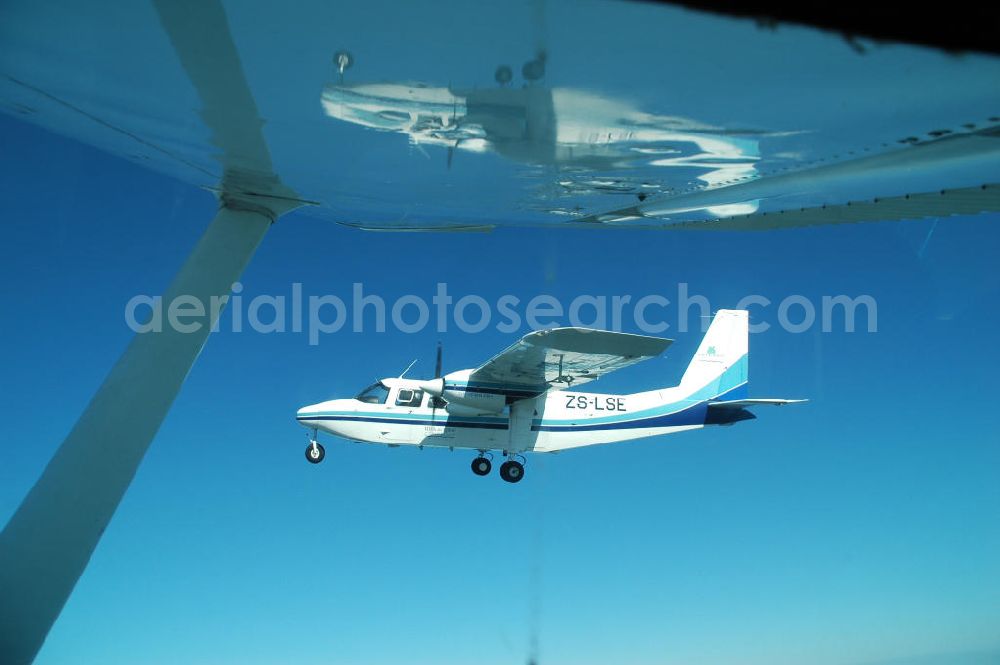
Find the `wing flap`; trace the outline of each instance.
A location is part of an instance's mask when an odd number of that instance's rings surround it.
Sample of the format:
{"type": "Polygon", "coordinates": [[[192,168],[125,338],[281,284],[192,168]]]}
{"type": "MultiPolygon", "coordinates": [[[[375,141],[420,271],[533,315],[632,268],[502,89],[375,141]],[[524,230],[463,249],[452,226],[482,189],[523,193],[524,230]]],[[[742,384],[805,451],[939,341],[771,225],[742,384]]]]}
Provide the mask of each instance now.
{"type": "Polygon", "coordinates": [[[1000,128],[990,128],[949,135],[884,152],[785,172],[764,173],[730,184],[650,197],[635,205],[574,219],[575,224],[718,230],[760,230],[840,223],[911,219],[999,211],[1000,207],[1000,185],[985,178],[981,174],[993,174],[1000,163],[1000,128]]]}
{"type": "Polygon", "coordinates": [[[671,230],[717,230],[742,231],[771,230],[829,224],[864,222],[869,221],[896,221],[957,215],[971,215],[1000,210],[1000,185],[993,185],[964,188],[854,202],[838,205],[749,214],[706,221],[676,223],[663,228],[671,230]]]}

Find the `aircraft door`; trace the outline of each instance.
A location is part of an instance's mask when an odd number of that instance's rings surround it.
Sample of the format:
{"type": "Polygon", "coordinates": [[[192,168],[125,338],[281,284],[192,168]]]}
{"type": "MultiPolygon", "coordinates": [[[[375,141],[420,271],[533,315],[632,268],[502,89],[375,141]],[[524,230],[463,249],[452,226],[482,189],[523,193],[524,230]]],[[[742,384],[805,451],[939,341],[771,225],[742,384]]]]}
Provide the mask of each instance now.
{"type": "Polygon", "coordinates": [[[418,389],[400,388],[393,397],[393,411],[402,416],[412,416],[398,427],[397,435],[402,443],[420,443],[424,437],[424,426],[415,421],[419,420],[419,412],[424,399],[424,392],[418,389]]]}
{"type": "Polygon", "coordinates": [[[531,429],[532,421],[535,416],[535,405],[540,400],[532,399],[526,399],[515,402],[509,406],[509,450],[517,452],[533,449],[535,434],[531,429]]]}

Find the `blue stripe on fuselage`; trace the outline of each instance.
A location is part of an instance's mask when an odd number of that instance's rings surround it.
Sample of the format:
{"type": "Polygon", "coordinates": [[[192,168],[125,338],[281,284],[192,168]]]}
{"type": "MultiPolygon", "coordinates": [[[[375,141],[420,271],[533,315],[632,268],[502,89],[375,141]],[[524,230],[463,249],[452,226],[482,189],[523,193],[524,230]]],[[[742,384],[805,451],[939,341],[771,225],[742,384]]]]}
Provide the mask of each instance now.
{"type": "Polygon", "coordinates": [[[481,429],[508,429],[507,422],[464,421],[411,418],[392,418],[347,414],[343,415],[329,415],[297,416],[298,421],[319,421],[364,422],[411,425],[416,425],[481,429]]]}

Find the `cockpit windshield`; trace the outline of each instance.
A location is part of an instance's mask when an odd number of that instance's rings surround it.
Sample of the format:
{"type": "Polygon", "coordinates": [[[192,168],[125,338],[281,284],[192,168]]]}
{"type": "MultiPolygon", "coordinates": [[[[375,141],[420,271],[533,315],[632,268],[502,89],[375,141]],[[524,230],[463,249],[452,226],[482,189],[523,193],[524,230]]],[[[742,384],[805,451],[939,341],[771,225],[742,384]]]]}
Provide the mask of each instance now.
{"type": "Polygon", "coordinates": [[[379,381],[369,386],[356,396],[357,401],[369,404],[384,404],[387,400],[389,393],[389,389],[379,381]]]}

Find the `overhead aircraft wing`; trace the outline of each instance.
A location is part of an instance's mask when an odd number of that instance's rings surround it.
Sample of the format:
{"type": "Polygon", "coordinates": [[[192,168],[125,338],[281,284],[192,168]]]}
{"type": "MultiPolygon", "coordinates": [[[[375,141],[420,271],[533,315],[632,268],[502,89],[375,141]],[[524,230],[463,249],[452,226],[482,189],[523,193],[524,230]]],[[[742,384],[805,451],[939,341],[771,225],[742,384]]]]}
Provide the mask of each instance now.
{"type": "Polygon", "coordinates": [[[668,339],[576,327],[565,327],[531,332],[472,372],[469,381],[510,386],[526,386],[542,391],[574,387],[592,381],[611,372],[659,355],[673,342],[668,339]]]}
{"type": "MultiPolygon", "coordinates": [[[[932,16],[934,27],[952,25],[958,49],[987,51],[958,53],[890,42],[909,18],[887,12],[887,32],[842,27],[843,11],[817,10],[852,38],[816,29],[725,17],[661,3],[583,3],[561,0],[533,3],[437,1],[431,12],[413,13],[394,0],[361,3],[217,1],[211,16],[184,3],[107,0],[103,3],[7,1],[0,4],[0,114],[39,125],[188,183],[274,206],[286,201],[307,215],[369,231],[484,231],[505,226],[749,230],[1000,211],[1000,58],[992,41],[971,39],[996,24],[971,8],[932,16]],[[482,36],[500,14],[506,18],[502,48],[482,36]],[[230,47],[224,58],[214,40],[224,34],[230,47]],[[670,86],[650,85],[650,77],[669,77],[670,86]]],[[[0,130],[19,135],[18,123],[0,116],[0,130]]],[[[868,11],[855,16],[870,24],[879,14],[868,11]]],[[[727,8],[738,13],[763,11],[755,7],[727,8]]],[[[944,37],[937,28],[920,34],[944,37]]]]}

